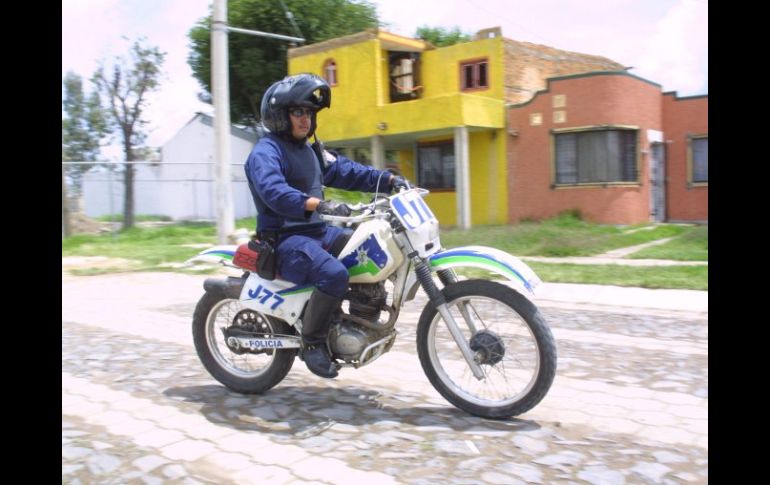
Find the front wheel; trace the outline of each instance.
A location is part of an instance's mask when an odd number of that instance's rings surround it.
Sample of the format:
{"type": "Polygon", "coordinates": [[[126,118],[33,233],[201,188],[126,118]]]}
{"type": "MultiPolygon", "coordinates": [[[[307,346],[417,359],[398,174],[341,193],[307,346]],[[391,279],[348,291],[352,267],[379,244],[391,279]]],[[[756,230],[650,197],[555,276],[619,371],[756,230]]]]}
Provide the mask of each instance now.
{"type": "Polygon", "coordinates": [[[431,302],[423,309],[417,329],[417,348],[421,364],[429,380],[436,390],[453,405],[471,414],[487,418],[501,419],[519,415],[531,409],[543,399],[552,384],[556,369],[556,346],[551,332],[538,309],[522,295],[505,285],[485,280],[464,280],[447,286],[442,290],[449,310],[461,331],[484,375],[480,380],[475,377],[435,306],[431,302]]]}
{"type": "Polygon", "coordinates": [[[226,343],[225,330],[231,329],[254,333],[291,335],[295,333],[292,327],[282,321],[243,306],[239,300],[233,299],[207,292],[197,304],[193,319],[193,337],[195,348],[202,363],[208,372],[218,381],[233,391],[245,394],[256,394],[264,392],[278,384],[290,371],[297,353],[296,349],[251,351],[243,349],[232,349],[226,343]]]}

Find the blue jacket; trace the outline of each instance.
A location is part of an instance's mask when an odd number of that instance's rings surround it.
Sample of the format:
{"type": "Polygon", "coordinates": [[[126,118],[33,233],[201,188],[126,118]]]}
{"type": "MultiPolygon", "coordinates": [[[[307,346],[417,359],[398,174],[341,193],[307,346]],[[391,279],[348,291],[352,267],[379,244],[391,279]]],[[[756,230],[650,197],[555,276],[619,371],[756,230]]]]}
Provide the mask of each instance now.
{"type": "Polygon", "coordinates": [[[282,233],[293,233],[312,232],[325,224],[317,213],[304,210],[305,201],[312,196],[323,200],[323,186],[370,192],[375,192],[380,175],[380,191],[385,192],[391,189],[388,172],[379,170],[363,165],[337,154],[327,157],[323,167],[307,141],[293,142],[270,133],[259,141],[252,150],[244,167],[250,190],[258,212],[257,231],[278,231],[282,233]]]}

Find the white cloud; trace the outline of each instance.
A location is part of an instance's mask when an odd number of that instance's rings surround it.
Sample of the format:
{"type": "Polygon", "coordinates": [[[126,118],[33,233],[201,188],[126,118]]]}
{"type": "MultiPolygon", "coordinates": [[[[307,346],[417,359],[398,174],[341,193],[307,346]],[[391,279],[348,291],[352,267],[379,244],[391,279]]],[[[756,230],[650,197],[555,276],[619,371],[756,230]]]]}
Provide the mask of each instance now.
{"type": "Polygon", "coordinates": [[[703,94],[708,90],[708,16],[707,5],[693,0],[680,0],[657,22],[655,34],[649,39],[646,52],[641,58],[639,69],[640,75],[662,84],[665,90],[677,90],[680,95],[693,94],[703,94]]]}
{"type": "Polygon", "coordinates": [[[62,75],[69,69],[83,76],[89,76],[96,68],[97,59],[105,57],[110,54],[112,43],[105,40],[124,30],[121,18],[113,14],[118,0],[62,0],[62,75]]]}

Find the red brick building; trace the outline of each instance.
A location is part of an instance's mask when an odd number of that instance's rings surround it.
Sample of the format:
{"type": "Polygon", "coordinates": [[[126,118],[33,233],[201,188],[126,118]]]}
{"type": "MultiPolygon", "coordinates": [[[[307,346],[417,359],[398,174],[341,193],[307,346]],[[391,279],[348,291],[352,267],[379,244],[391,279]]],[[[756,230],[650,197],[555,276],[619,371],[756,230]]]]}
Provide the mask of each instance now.
{"type": "Polygon", "coordinates": [[[674,93],[663,93],[663,122],[666,138],[667,178],[666,195],[669,221],[708,221],[708,96],[700,96],[677,98],[674,93]],[[705,167],[702,165],[705,150],[705,167]]]}
{"type": "Polygon", "coordinates": [[[614,224],[632,224],[653,221],[683,221],[704,222],[708,221],[708,96],[677,98],[674,93],[662,93],[659,85],[623,71],[608,71],[549,78],[546,87],[525,103],[509,105],[507,110],[508,212],[509,222],[550,217],[567,210],[579,210],[586,220],[614,224]]]}

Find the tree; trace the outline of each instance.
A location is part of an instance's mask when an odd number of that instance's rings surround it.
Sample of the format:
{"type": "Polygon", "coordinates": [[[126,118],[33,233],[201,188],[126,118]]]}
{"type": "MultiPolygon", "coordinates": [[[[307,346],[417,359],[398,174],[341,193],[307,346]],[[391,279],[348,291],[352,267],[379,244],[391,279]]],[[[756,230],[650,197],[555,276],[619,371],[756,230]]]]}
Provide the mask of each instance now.
{"type": "MultiPolygon", "coordinates": [[[[145,46],[142,39],[134,41],[130,49],[130,61],[119,57],[115,59],[111,67],[105,68],[103,61],[92,77],[92,81],[107,100],[108,123],[120,133],[125,162],[136,161],[147,135],[141,130],[148,122],[142,118],[147,101],[146,97],[148,93],[158,88],[161,69],[166,53],[160,52],[157,47],[145,46]]],[[[134,166],[126,162],[124,172],[124,182],[125,190],[123,220],[123,229],[134,226],[134,166]]]]}
{"type": "MultiPolygon", "coordinates": [[[[100,151],[100,141],[108,132],[103,112],[101,108],[98,93],[93,91],[87,100],[83,90],[82,77],[70,71],[65,76],[63,83],[64,92],[62,104],[63,113],[62,122],[62,161],[93,161],[98,158],[100,151]]],[[[62,163],[62,229],[63,237],[69,237],[71,233],[67,179],[72,181],[72,187],[76,195],[82,194],[82,180],[84,173],[91,168],[91,164],[66,165],[62,163]]]]}
{"type": "MultiPolygon", "coordinates": [[[[362,31],[379,25],[374,6],[364,1],[334,0],[229,0],[228,5],[228,26],[305,38],[309,44],[362,31]]],[[[253,124],[259,121],[259,108],[262,96],[267,87],[287,74],[287,51],[290,46],[286,41],[235,33],[229,33],[228,42],[231,120],[236,123],[253,124]]],[[[196,78],[206,91],[199,97],[209,103],[211,99],[211,15],[198,21],[189,33],[193,48],[187,60],[196,78]]]]}
{"type": "MultiPolygon", "coordinates": [[[[83,88],[82,77],[70,71],[65,76],[63,82],[64,94],[62,104],[63,108],[62,129],[62,161],[94,161],[98,159],[100,152],[100,142],[109,132],[104,113],[102,109],[98,92],[94,91],[86,98],[83,88]]],[[[78,194],[82,189],[82,176],[92,165],[65,165],[65,173],[72,182],[72,186],[78,194]]]]}
{"type": "Polygon", "coordinates": [[[425,40],[437,47],[443,47],[470,41],[470,35],[462,33],[457,25],[451,29],[447,29],[440,27],[433,28],[426,26],[417,27],[415,37],[425,40]]]}

